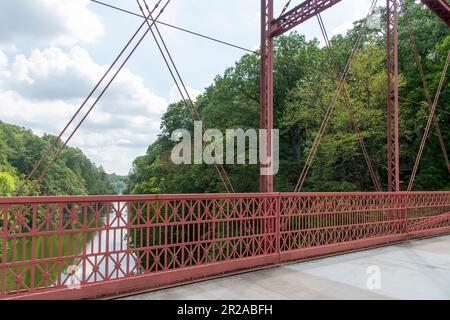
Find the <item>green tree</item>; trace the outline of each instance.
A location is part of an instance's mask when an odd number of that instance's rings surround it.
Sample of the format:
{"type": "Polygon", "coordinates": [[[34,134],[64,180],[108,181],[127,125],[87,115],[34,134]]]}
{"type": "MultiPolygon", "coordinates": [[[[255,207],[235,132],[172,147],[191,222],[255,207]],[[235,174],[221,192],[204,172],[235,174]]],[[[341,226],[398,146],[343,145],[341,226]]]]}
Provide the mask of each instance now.
{"type": "Polygon", "coordinates": [[[15,190],[16,188],[16,184],[15,177],[9,173],[5,172],[0,172],[0,195],[7,196],[11,196],[15,190]]]}
{"type": "MultiPolygon", "coordinates": [[[[276,177],[276,187],[278,191],[292,191],[297,181],[337,85],[337,80],[326,49],[316,40],[307,41],[304,36],[294,32],[289,35],[277,38],[275,42],[274,87],[274,103],[275,127],[280,129],[280,171],[276,177]]],[[[370,29],[363,38],[362,44],[352,64],[345,89],[350,99],[377,176],[385,191],[387,187],[387,170],[386,59],[386,35],[381,29],[370,29]]],[[[161,127],[161,133],[156,142],[149,147],[147,153],[135,160],[129,176],[127,191],[133,193],[162,193],[225,192],[213,166],[192,165],[176,166],[170,162],[170,153],[175,143],[170,140],[171,133],[177,129],[186,129],[192,133],[193,118],[192,113],[182,102],[171,105],[164,116],[161,127]]],[[[304,191],[373,191],[374,187],[365,163],[347,106],[343,100],[339,99],[305,184],[304,191]]],[[[259,85],[260,81],[259,58],[257,54],[247,54],[221,75],[217,76],[214,81],[197,100],[195,106],[206,127],[224,130],[236,128],[246,129],[259,127],[259,85]]],[[[400,144],[402,189],[406,188],[429,114],[427,102],[412,52],[403,10],[399,19],[400,79],[400,144]]],[[[407,10],[432,96],[435,94],[450,44],[447,26],[425,7],[410,0],[406,0],[407,10]]],[[[441,190],[450,188],[450,180],[434,130],[427,145],[416,181],[415,190],[441,190]]],[[[259,190],[259,166],[224,166],[237,192],[254,192],[259,190]]],[[[340,70],[344,69],[356,39],[362,30],[363,22],[358,20],[347,34],[333,37],[331,41],[340,70]]],[[[440,99],[437,115],[448,150],[450,137],[450,122],[448,118],[450,110],[450,91],[448,81],[440,99]]],[[[381,21],[385,12],[381,9],[381,21]]]]}
{"type": "MultiPolygon", "coordinates": [[[[50,168],[42,181],[35,190],[33,195],[77,195],[100,194],[113,194],[114,190],[108,179],[107,175],[102,168],[95,165],[78,149],[69,147],[65,147],[58,158],[50,168]]],[[[0,172],[4,172],[13,178],[15,184],[13,188],[16,189],[25,178],[44,153],[47,148],[55,141],[56,137],[49,135],[44,135],[42,138],[35,135],[29,130],[16,126],[7,124],[0,121],[0,172]]],[[[23,193],[27,193],[41,173],[45,165],[49,163],[53,155],[49,155],[32,178],[23,193]]],[[[0,195],[10,195],[14,194],[16,190],[10,190],[10,184],[5,184],[0,187],[0,195]]],[[[56,147],[62,146],[62,141],[57,141],[56,147]]]]}

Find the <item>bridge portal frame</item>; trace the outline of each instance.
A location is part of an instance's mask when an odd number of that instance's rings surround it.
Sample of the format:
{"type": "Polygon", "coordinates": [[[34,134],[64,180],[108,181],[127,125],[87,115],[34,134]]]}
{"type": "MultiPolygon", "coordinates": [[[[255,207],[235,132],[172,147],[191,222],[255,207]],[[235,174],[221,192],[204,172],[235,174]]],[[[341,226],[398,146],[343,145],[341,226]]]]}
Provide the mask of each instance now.
{"type": "MultiPolygon", "coordinates": [[[[267,129],[268,158],[272,160],[273,146],[272,132],[274,121],[274,86],[273,82],[274,62],[274,38],[283,34],[342,1],[343,0],[306,0],[291,10],[274,19],[274,0],[261,0],[261,71],[260,94],[260,115],[261,129],[267,129]]],[[[387,14],[386,28],[387,34],[387,62],[386,60],[388,79],[387,106],[387,118],[388,174],[388,191],[400,191],[399,120],[398,61],[398,0],[386,0],[387,14]]],[[[274,175],[260,176],[260,193],[274,193],[274,175]]],[[[265,170],[268,164],[261,164],[261,170],[265,170]]]]}

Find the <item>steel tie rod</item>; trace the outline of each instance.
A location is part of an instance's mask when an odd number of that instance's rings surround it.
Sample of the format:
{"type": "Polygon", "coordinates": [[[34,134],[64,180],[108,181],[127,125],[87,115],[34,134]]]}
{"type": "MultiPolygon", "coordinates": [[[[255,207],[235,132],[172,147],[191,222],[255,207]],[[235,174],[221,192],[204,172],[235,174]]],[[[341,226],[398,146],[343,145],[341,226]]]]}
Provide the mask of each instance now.
{"type": "MultiPolygon", "coordinates": [[[[88,116],[108,89],[114,80],[134,53],[148,33],[149,31],[148,29],[142,36],[116,72],[111,79],[107,84],[90,108],[84,116],[70,135],[56,153],[37,180],[33,185],[27,194],[30,195],[41,181],[48,171],[51,166],[56,160],[62,151],[67,145],[84,122],[88,116]]],[[[167,6],[172,0],[168,0],[164,6],[160,11],[156,19],[162,14],[167,6]]],[[[155,9],[157,8],[162,0],[161,0],[155,5],[155,9]]],[[[139,29],[140,30],[145,24],[145,20],[139,29]]],[[[153,25],[156,22],[152,22],[153,25]]]]}

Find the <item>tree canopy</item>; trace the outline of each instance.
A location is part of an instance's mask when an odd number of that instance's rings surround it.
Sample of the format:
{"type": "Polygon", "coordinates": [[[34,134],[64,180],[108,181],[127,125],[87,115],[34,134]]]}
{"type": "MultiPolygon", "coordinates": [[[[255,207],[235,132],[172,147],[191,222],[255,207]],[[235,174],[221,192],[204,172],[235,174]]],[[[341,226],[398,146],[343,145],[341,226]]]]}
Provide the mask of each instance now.
{"type": "MultiPolygon", "coordinates": [[[[304,36],[294,32],[289,35],[277,38],[275,44],[274,90],[275,118],[275,128],[280,128],[280,171],[275,180],[277,191],[293,191],[296,183],[337,85],[337,80],[326,48],[321,46],[318,40],[307,41],[304,36]]],[[[362,132],[370,156],[383,189],[387,189],[386,165],[387,161],[386,96],[387,88],[385,34],[382,29],[369,29],[351,67],[345,88],[356,113],[356,121],[362,132]]],[[[149,146],[147,153],[135,160],[129,176],[127,193],[186,193],[225,192],[214,166],[198,165],[173,165],[170,160],[171,151],[175,144],[170,139],[172,132],[177,129],[193,130],[193,121],[186,105],[180,102],[170,105],[161,123],[161,133],[156,142],[149,146]]],[[[327,130],[305,184],[303,191],[373,191],[374,187],[367,169],[349,113],[347,106],[341,98],[337,104],[327,130]]],[[[223,130],[237,128],[246,129],[259,127],[259,55],[247,54],[221,75],[217,76],[214,81],[197,100],[195,105],[206,127],[223,130]]],[[[400,118],[401,172],[402,188],[406,189],[429,114],[429,108],[413,54],[402,11],[399,20],[400,76],[400,118]]],[[[447,26],[422,5],[408,0],[407,5],[410,20],[430,90],[434,97],[450,45],[450,38],[447,26]]],[[[436,135],[432,130],[416,180],[415,190],[450,190],[450,179],[436,135]]],[[[259,190],[259,171],[256,165],[235,165],[225,167],[237,192],[254,192],[259,190]]],[[[343,70],[355,41],[362,28],[362,21],[357,21],[347,34],[333,37],[331,41],[339,66],[343,70]]],[[[450,133],[450,96],[448,81],[442,92],[436,116],[449,149],[450,133]]]]}
{"type": "MultiPolygon", "coordinates": [[[[83,195],[114,194],[114,189],[102,167],[98,167],[91,161],[77,148],[65,147],[42,181],[34,191],[32,195],[83,195]]],[[[57,138],[50,135],[45,135],[41,138],[33,134],[31,130],[8,124],[0,121],[0,196],[9,196],[14,195],[19,186],[46,150],[57,138]]],[[[43,170],[44,166],[42,164],[25,189],[27,192],[43,170]]],[[[45,165],[52,159],[50,154],[44,162],[45,165]]],[[[61,147],[62,143],[58,141],[56,145],[61,147]]]]}

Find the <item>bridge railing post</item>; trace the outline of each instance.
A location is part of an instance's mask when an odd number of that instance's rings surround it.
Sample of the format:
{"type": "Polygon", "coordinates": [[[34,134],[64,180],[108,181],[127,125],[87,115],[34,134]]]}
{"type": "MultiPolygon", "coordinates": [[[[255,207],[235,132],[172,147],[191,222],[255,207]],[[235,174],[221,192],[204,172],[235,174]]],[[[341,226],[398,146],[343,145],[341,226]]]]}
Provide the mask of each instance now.
{"type": "Polygon", "coordinates": [[[405,234],[407,239],[410,239],[408,224],[408,209],[410,206],[409,199],[410,199],[408,195],[404,195],[403,198],[402,205],[403,203],[404,208],[402,211],[403,221],[404,225],[403,227],[403,231],[405,234]]]}
{"type": "Polygon", "coordinates": [[[281,264],[281,195],[282,194],[278,193],[274,196],[276,200],[276,251],[278,255],[278,264],[281,264]]]}
{"type": "Polygon", "coordinates": [[[0,288],[0,299],[6,295],[6,267],[7,259],[8,237],[8,215],[9,209],[8,205],[0,206],[0,244],[1,252],[0,259],[1,257],[0,264],[0,275],[1,279],[0,288]]]}

